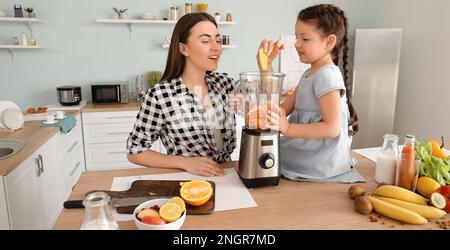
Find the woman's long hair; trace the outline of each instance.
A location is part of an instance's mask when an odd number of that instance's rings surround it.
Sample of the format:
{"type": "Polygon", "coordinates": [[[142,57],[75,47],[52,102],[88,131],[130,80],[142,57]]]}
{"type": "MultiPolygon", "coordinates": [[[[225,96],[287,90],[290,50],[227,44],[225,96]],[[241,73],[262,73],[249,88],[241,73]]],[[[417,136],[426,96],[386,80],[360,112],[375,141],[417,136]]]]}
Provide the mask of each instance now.
{"type": "Polygon", "coordinates": [[[166,65],[161,81],[169,81],[178,78],[182,73],[184,69],[186,63],[186,59],[184,55],[180,53],[180,48],[179,44],[182,43],[186,44],[189,36],[190,36],[190,31],[194,25],[200,22],[204,21],[208,21],[212,23],[217,27],[217,24],[214,18],[210,15],[206,13],[190,13],[192,14],[187,14],[180,18],[176,24],[172,34],[166,65]]]}
{"type": "Polygon", "coordinates": [[[358,118],[351,101],[352,97],[352,90],[349,83],[348,58],[348,41],[349,43],[348,34],[348,20],[343,10],[333,5],[327,4],[318,4],[320,5],[315,5],[302,10],[299,14],[297,19],[306,22],[313,23],[326,36],[333,34],[337,37],[336,45],[333,49],[332,54],[333,62],[338,66],[340,52],[342,49],[342,58],[344,74],[344,80],[346,91],[347,102],[350,114],[350,117],[348,123],[350,135],[355,135],[359,130],[357,122],[358,118]]]}

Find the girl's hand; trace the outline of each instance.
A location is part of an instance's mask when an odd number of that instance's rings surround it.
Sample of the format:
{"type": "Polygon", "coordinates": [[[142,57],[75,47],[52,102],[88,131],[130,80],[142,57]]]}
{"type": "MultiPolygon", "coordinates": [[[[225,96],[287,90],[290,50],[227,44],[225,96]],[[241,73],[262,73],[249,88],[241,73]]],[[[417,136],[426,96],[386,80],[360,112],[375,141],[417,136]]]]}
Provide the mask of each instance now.
{"type": "Polygon", "coordinates": [[[267,125],[270,129],[279,131],[283,134],[284,134],[288,131],[289,125],[286,114],[284,109],[276,105],[271,105],[270,108],[267,113],[267,119],[268,123],[267,125]]]}
{"type": "Polygon", "coordinates": [[[264,39],[260,44],[256,57],[257,57],[258,66],[261,70],[261,65],[259,57],[259,49],[263,49],[263,50],[268,56],[269,65],[271,65],[273,61],[281,52],[284,48],[284,44],[279,40],[273,41],[275,40],[268,40],[264,39]]]}
{"type": "Polygon", "coordinates": [[[222,176],[226,173],[225,172],[221,166],[219,164],[207,157],[185,157],[182,164],[181,168],[188,172],[196,175],[207,176],[222,176]]]}

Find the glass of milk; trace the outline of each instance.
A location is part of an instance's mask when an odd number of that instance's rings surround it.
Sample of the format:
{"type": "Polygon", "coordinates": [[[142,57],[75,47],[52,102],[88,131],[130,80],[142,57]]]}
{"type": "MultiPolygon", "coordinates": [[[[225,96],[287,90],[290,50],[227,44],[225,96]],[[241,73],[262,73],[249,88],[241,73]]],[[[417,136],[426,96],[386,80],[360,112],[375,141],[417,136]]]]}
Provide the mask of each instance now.
{"type": "Polygon", "coordinates": [[[397,170],[397,160],[399,156],[398,143],[399,137],[394,134],[387,134],[383,136],[384,139],[382,147],[377,157],[375,176],[375,181],[378,183],[383,183],[391,185],[395,185],[397,170]]]}

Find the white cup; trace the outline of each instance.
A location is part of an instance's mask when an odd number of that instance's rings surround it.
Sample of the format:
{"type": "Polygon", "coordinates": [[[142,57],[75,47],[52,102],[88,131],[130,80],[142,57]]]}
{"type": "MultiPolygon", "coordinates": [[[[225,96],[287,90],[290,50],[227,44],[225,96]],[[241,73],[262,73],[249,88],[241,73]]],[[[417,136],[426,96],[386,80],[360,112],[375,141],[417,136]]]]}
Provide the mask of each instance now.
{"type": "Polygon", "coordinates": [[[64,117],[64,111],[56,111],[56,119],[63,119],[64,117]]]}
{"type": "Polygon", "coordinates": [[[46,118],[46,122],[49,123],[54,123],[55,119],[54,121],[54,116],[52,115],[47,115],[46,118]]]}

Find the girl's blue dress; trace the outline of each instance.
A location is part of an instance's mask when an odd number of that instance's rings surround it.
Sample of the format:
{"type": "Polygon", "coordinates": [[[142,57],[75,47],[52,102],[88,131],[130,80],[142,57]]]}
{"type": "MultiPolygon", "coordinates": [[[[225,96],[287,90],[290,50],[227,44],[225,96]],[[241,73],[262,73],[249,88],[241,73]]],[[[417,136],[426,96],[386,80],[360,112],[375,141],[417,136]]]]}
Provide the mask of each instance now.
{"type": "Polygon", "coordinates": [[[321,68],[313,75],[308,78],[309,70],[304,73],[299,82],[296,98],[295,107],[289,118],[289,123],[307,124],[321,121],[322,119],[318,102],[319,97],[333,90],[341,90],[341,129],[338,137],[330,139],[307,139],[282,136],[280,142],[280,154],[281,174],[288,179],[305,181],[328,182],[343,182],[347,183],[360,182],[366,181],[355,169],[356,163],[356,159],[352,158],[350,154],[350,150],[352,138],[348,133],[348,125],[349,113],[346,101],[345,87],[339,67],[332,65],[326,65],[321,68]]]}

